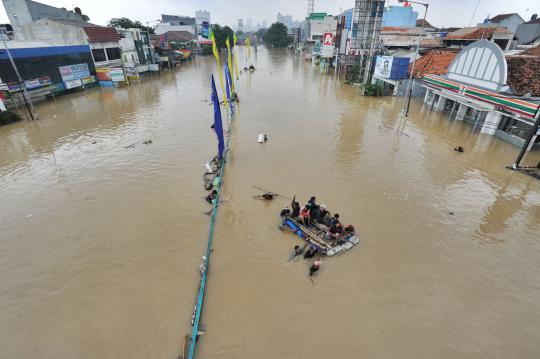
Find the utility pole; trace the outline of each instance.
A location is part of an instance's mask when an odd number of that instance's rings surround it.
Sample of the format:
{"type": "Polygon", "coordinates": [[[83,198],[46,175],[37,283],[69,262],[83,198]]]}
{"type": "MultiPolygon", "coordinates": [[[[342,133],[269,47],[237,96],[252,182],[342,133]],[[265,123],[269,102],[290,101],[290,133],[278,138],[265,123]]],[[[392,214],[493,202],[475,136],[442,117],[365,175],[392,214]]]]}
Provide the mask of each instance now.
{"type": "Polygon", "coordinates": [[[540,134],[540,105],[536,111],[535,118],[535,122],[530,132],[527,137],[527,138],[516,159],[514,164],[510,168],[514,170],[517,170],[526,153],[531,150],[532,146],[533,146],[536,139],[540,134]]]}
{"type": "Polygon", "coordinates": [[[148,51],[150,58],[151,63],[154,64],[155,62],[154,56],[152,54],[150,42],[149,23],[161,21],[160,19],[156,20],[148,21],[146,23],[146,27],[147,39],[148,43],[147,45],[148,51]]]}
{"type": "MultiPolygon", "coordinates": [[[[404,117],[408,116],[412,94],[413,87],[414,81],[413,76],[416,62],[419,56],[419,49],[421,38],[421,34],[419,34],[416,49],[415,55],[415,59],[413,63],[407,86],[407,90],[403,108],[404,117]]],[[[424,16],[422,23],[422,29],[424,29],[425,25],[426,18],[429,6],[429,4],[425,3],[418,2],[412,1],[408,1],[406,2],[422,5],[425,7],[425,11],[424,16]]],[[[399,3],[403,3],[405,0],[398,0],[399,3]]]]}
{"type": "Polygon", "coordinates": [[[12,56],[4,37],[4,35],[7,36],[7,35],[3,29],[0,29],[0,34],[8,56],[14,71],[16,74],[18,81],[19,88],[22,92],[22,96],[29,114],[32,121],[38,119],[37,114],[35,111],[33,104],[27,92],[26,87],[12,56]]]}

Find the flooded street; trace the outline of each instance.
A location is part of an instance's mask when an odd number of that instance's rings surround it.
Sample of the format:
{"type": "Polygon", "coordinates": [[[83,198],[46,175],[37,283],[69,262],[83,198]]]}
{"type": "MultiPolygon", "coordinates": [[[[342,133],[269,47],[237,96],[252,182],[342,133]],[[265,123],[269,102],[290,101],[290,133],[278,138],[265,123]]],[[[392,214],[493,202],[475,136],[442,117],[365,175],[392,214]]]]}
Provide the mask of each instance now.
{"type": "MultiPolygon", "coordinates": [[[[197,358],[540,358],[540,181],[505,169],[514,159],[519,149],[494,137],[471,132],[471,126],[423,108],[421,100],[414,101],[407,122],[398,117],[404,99],[360,97],[356,87],[344,85],[284,51],[259,49],[253,74],[242,74],[239,83],[240,106],[232,126],[230,159],[225,170],[222,206],[219,211],[202,321],[207,332],[199,341],[197,358]],[[302,205],[311,195],[341,214],[342,222],[355,225],[362,243],[341,256],[325,259],[313,285],[307,277],[308,262],[286,262],[292,247],[301,241],[277,228],[280,210],[291,201],[280,197],[270,203],[252,199],[260,193],[253,185],[290,197],[296,195],[302,205]],[[256,142],[258,133],[267,133],[269,141],[263,145],[256,142]],[[452,150],[458,145],[465,147],[464,154],[452,150]]],[[[209,57],[186,65],[181,70],[142,80],[140,84],[118,89],[99,88],[61,97],[36,107],[41,120],[0,127],[0,358],[177,358],[190,323],[199,277],[199,264],[206,248],[209,221],[202,183],[203,163],[217,153],[216,137],[210,128],[212,117],[209,76],[214,62],[209,57]]],[[[540,152],[529,153],[525,164],[538,163],[540,152]]]]}

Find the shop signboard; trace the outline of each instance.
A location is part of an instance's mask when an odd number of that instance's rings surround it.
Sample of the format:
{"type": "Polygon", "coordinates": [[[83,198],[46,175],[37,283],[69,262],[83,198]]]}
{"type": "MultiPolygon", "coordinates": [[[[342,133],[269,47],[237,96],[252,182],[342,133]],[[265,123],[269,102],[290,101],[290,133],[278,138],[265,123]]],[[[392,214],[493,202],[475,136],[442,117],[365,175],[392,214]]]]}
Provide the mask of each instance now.
{"type": "MultiPolygon", "coordinates": [[[[36,89],[38,88],[47,86],[52,85],[52,81],[50,77],[51,76],[46,76],[38,78],[27,80],[24,81],[25,88],[28,90],[36,89]]],[[[14,82],[7,83],[7,87],[10,92],[15,92],[20,91],[20,87],[18,83],[14,82]]]]}
{"type": "Polygon", "coordinates": [[[334,56],[334,51],[335,47],[333,38],[333,34],[329,32],[323,34],[323,43],[321,49],[321,56],[324,57],[329,58],[334,56]]]}
{"type": "Polygon", "coordinates": [[[71,89],[79,87],[81,87],[83,84],[81,79],[74,79],[76,80],[72,80],[64,81],[66,89],[71,89]]]}
{"type": "Polygon", "coordinates": [[[101,81],[111,81],[110,70],[109,68],[100,68],[96,69],[96,75],[98,80],[101,81]]]}
{"type": "Polygon", "coordinates": [[[376,63],[374,73],[375,77],[380,78],[388,79],[390,77],[392,66],[393,61],[393,57],[391,56],[382,56],[378,55],[376,59],[376,63]]]}
{"type": "Polygon", "coordinates": [[[136,67],[134,66],[132,67],[126,67],[125,69],[126,75],[128,78],[129,79],[135,79],[133,80],[139,79],[139,72],[138,72],[136,67]]]}
{"type": "Polygon", "coordinates": [[[148,67],[150,71],[159,71],[159,65],[157,64],[149,64],[148,67]]]}
{"type": "Polygon", "coordinates": [[[59,71],[61,75],[63,81],[65,82],[73,80],[85,78],[90,76],[88,65],[85,63],[78,64],[63,66],[59,67],[59,71]]]}
{"type": "Polygon", "coordinates": [[[91,84],[96,82],[95,77],[93,76],[90,76],[86,77],[80,80],[82,80],[83,85],[86,85],[91,84]]]}
{"type": "Polygon", "coordinates": [[[141,73],[149,71],[149,66],[147,65],[141,65],[137,66],[137,72],[140,73],[141,73]]]}
{"type": "Polygon", "coordinates": [[[122,68],[110,68],[110,72],[109,70],[111,80],[114,82],[120,82],[125,81],[125,77],[124,72],[122,68]]]}
{"type": "Polygon", "coordinates": [[[8,87],[5,83],[4,84],[0,78],[0,91],[8,91],[8,87]]]}

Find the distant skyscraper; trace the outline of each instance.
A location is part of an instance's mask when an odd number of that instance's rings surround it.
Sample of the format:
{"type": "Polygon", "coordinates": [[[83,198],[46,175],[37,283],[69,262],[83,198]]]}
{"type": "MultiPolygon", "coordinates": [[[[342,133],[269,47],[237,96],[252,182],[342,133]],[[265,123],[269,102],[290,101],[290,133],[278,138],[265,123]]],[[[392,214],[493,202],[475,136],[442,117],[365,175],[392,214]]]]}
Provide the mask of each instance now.
{"type": "Polygon", "coordinates": [[[252,24],[252,18],[248,17],[246,20],[246,32],[250,32],[253,31],[252,24]]]}
{"type": "Polygon", "coordinates": [[[279,22],[285,24],[288,29],[291,29],[293,25],[292,24],[292,16],[290,15],[281,15],[281,13],[278,13],[277,16],[277,22],[279,22]]]}
{"type": "Polygon", "coordinates": [[[267,22],[264,20],[262,23],[262,28],[266,29],[267,27],[267,22]]]}
{"type": "Polygon", "coordinates": [[[238,19],[238,22],[237,31],[242,31],[242,32],[244,31],[243,20],[244,19],[238,19]]]}

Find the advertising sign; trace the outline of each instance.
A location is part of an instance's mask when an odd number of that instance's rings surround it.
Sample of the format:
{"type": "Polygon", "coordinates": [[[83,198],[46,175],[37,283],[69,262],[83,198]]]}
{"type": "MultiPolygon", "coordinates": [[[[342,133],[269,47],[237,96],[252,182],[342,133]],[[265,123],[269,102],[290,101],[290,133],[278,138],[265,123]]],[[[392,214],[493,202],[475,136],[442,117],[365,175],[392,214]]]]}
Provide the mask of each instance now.
{"type": "Polygon", "coordinates": [[[82,79],[83,86],[84,85],[86,85],[91,84],[96,82],[95,77],[93,76],[89,76],[82,79]]]}
{"type": "MultiPolygon", "coordinates": [[[[26,80],[25,79],[24,84],[27,90],[30,90],[42,87],[48,86],[52,84],[52,80],[49,76],[45,76],[36,79],[26,80]]],[[[7,84],[7,86],[9,91],[12,92],[20,91],[19,83],[11,82],[7,84]]]]}
{"type": "Polygon", "coordinates": [[[0,78],[0,91],[6,91],[8,90],[8,86],[5,83],[4,84],[0,78]]]}
{"type": "Polygon", "coordinates": [[[334,56],[334,51],[335,47],[334,45],[333,34],[331,33],[324,33],[323,40],[323,44],[321,48],[321,56],[324,57],[329,58],[334,56]]]}
{"type": "Polygon", "coordinates": [[[65,82],[73,80],[80,79],[90,76],[88,65],[85,63],[79,64],[63,66],[59,67],[59,71],[61,75],[63,81],[65,82]]]}
{"type": "Polygon", "coordinates": [[[157,64],[149,64],[148,66],[150,71],[159,71],[159,65],[157,64]]]}
{"type": "Polygon", "coordinates": [[[98,80],[101,81],[111,81],[110,73],[110,69],[108,68],[99,68],[97,69],[96,70],[96,75],[98,80]]]}
{"type": "Polygon", "coordinates": [[[71,89],[75,88],[83,86],[82,85],[82,80],[80,79],[76,79],[74,80],[64,81],[66,89],[71,89]]]}
{"type": "Polygon", "coordinates": [[[125,79],[124,72],[122,68],[110,68],[110,72],[109,70],[111,80],[114,82],[120,82],[125,81],[125,79]]]}
{"type": "Polygon", "coordinates": [[[203,22],[202,25],[202,29],[201,33],[202,37],[208,39],[209,37],[209,23],[207,22],[203,22]]]}
{"type": "Polygon", "coordinates": [[[139,73],[136,67],[127,67],[125,68],[126,76],[130,79],[135,79],[133,80],[139,79],[139,73]]]}
{"type": "Polygon", "coordinates": [[[376,61],[375,69],[374,71],[374,75],[379,78],[383,78],[387,79],[390,77],[393,60],[393,56],[382,56],[378,55],[376,61]]]}

